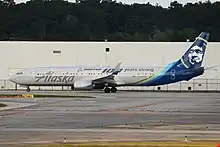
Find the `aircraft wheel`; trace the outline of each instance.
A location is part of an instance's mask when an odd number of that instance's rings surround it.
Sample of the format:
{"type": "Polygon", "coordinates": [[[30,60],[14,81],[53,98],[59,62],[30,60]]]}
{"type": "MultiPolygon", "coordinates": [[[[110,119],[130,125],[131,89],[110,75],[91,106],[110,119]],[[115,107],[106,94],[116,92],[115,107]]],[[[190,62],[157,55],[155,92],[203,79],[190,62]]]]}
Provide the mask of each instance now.
{"type": "Polygon", "coordinates": [[[30,88],[28,86],[27,88],[27,92],[30,92],[30,88]]]}
{"type": "Polygon", "coordinates": [[[105,93],[110,93],[111,89],[107,87],[104,89],[105,93]]]}
{"type": "Polygon", "coordinates": [[[111,90],[112,93],[114,93],[118,90],[117,89],[116,87],[112,87],[111,90]]]}
{"type": "Polygon", "coordinates": [[[71,89],[72,91],[75,90],[73,85],[72,84],[71,89]]]}

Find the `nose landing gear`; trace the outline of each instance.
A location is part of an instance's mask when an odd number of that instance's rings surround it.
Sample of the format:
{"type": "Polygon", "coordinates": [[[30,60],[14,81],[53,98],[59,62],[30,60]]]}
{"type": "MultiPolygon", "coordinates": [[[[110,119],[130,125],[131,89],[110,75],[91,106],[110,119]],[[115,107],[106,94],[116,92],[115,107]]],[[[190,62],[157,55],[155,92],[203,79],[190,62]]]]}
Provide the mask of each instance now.
{"type": "Polygon", "coordinates": [[[28,92],[30,92],[30,87],[28,86],[26,90],[28,92]]]}

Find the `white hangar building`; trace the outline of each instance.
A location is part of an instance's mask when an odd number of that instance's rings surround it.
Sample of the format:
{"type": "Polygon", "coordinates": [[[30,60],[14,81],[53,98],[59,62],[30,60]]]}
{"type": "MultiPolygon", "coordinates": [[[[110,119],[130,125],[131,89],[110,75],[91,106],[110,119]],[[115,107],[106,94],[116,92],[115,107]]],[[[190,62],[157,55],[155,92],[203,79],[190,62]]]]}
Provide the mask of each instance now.
{"type": "MultiPolygon", "coordinates": [[[[1,89],[14,89],[16,85],[7,80],[9,76],[19,70],[24,68],[48,66],[87,66],[104,65],[115,66],[119,60],[123,62],[122,66],[156,66],[162,67],[180,58],[192,43],[193,42],[121,42],[52,42],[29,42],[7,41],[2,41],[0,44],[0,65],[1,69],[0,76],[0,83],[1,89]]],[[[197,90],[220,90],[220,47],[220,43],[209,42],[207,48],[204,60],[204,66],[208,67],[217,65],[215,69],[206,71],[203,76],[187,82],[176,83],[171,85],[160,86],[161,89],[174,90],[189,90],[189,88],[197,90]]],[[[147,89],[156,89],[159,87],[130,87],[125,89],[140,89],[138,90],[147,89]]],[[[40,87],[40,89],[54,89],[56,87],[40,87]]],[[[22,88],[18,86],[17,89],[22,88]]]]}

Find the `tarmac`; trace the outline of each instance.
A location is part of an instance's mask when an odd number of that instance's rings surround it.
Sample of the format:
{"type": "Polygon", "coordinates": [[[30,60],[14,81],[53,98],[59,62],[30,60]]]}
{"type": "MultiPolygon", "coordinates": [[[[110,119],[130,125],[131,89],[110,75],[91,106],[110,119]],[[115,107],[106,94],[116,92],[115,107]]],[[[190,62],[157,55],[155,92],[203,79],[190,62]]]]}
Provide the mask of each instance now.
{"type": "MultiPolygon", "coordinates": [[[[159,141],[166,140],[187,141],[205,140],[220,141],[220,93],[179,93],[157,92],[125,92],[119,91],[116,93],[90,92],[78,92],[74,91],[70,92],[65,91],[51,92],[45,91],[41,92],[30,92],[31,94],[40,93],[81,96],[92,96],[95,98],[61,98],[57,97],[53,98],[0,98],[0,103],[4,103],[9,106],[0,109],[0,146],[15,146],[27,144],[52,143],[74,142],[95,141],[159,141]]],[[[7,91],[2,91],[1,94],[6,93],[25,93],[27,92],[7,91]]]]}

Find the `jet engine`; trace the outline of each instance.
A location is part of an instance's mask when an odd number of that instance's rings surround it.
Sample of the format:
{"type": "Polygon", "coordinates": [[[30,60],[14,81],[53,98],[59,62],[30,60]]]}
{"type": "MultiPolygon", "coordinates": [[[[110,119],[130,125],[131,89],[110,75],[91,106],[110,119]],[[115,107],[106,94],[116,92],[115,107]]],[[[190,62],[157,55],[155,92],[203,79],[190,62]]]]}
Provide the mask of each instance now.
{"type": "Polygon", "coordinates": [[[90,80],[77,80],[79,81],[75,81],[74,85],[74,89],[84,89],[86,90],[91,89],[89,90],[94,89],[104,89],[105,85],[104,83],[94,83],[90,80]]]}
{"type": "Polygon", "coordinates": [[[92,81],[90,80],[78,80],[80,81],[75,81],[74,84],[74,88],[77,89],[92,89],[92,81]]]}

